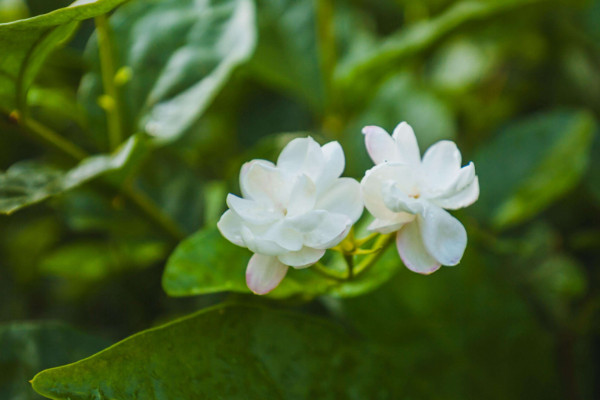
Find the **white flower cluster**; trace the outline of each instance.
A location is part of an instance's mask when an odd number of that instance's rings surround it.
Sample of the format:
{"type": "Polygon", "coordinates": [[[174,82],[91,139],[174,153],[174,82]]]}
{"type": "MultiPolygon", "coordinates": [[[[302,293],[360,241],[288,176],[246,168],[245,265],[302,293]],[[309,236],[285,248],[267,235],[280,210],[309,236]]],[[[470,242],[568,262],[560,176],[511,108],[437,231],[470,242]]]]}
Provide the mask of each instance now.
{"type": "Polygon", "coordinates": [[[250,260],[246,273],[247,286],[256,294],[265,294],[277,287],[286,274],[289,266],[296,268],[306,268],[317,262],[327,250],[340,243],[361,215],[364,207],[376,218],[368,228],[372,231],[387,234],[396,232],[396,243],[399,254],[406,266],[413,271],[424,274],[432,273],[442,265],[456,265],[462,257],[467,241],[466,232],[462,224],[445,210],[465,207],[477,200],[479,193],[478,181],[473,164],[461,167],[461,154],[452,141],[440,141],[429,148],[421,159],[415,135],[411,127],[404,122],[398,125],[391,136],[380,127],[368,126],[363,129],[367,151],[376,165],[366,173],[360,184],[354,179],[340,177],[345,167],[344,153],[338,142],[331,142],[321,146],[310,137],[294,139],[282,151],[276,164],[263,160],[254,160],[244,164],[240,173],[241,198],[230,193],[227,198],[228,209],[218,223],[218,228],[228,240],[255,253],[250,260]]]}

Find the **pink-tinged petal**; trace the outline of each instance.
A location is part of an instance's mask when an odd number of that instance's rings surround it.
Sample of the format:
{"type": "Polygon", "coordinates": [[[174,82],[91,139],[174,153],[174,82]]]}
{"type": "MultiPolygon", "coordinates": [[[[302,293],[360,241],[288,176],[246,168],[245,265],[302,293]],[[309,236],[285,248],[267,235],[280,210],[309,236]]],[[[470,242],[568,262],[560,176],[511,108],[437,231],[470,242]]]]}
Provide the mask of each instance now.
{"type": "Polygon", "coordinates": [[[341,145],[336,141],[332,141],[321,147],[321,149],[324,159],[324,165],[320,174],[316,179],[315,183],[317,187],[317,192],[320,193],[327,189],[336,179],[341,176],[345,166],[345,160],[343,151],[341,145]]]}
{"type": "Polygon", "coordinates": [[[303,214],[313,209],[316,202],[316,187],[312,180],[303,174],[297,177],[291,191],[289,202],[287,206],[286,215],[291,217],[303,214]]]}
{"type": "Polygon", "coordinates": [[[285,276],[289,267],[281,263],[277,257],[254,254],[249,261],[246,271],[246,282],[249,289],[256,294],[262,295],[271,291],[277,287],[285,276]]]}
{"type": "Polygon", "coordinates": [[[397,213],[404,213],[415,214],[420,213],[423,209],[423,200],[416,199],[408,196],[395,181],[388,181],[383,183],[382,188],[382,194],[384,203],[388,209],[397,213]]]}
{"type": "Polygon", "coordinates": [[[285,196],[289,194],[287,189],[288,183],[282,177],[279,171],[275,167],[263,162],[255,162],[246,167],[245,173],[241,176],[240,183],[243,193],[245,197],[261,203],[265,203],[281,209],[287,200],[285,196]]]}
{"type": "Polygon", "coordinates": [[[327,211],[323,210],[313,210],[307,213],[290,217],[286,217],[286,223],[294,229],[300,232],[305,233],[309,232],[313,230],[321,223],[323,219],[328,213],[327,211]]]}
{"type": "Polygon", "coordinates": [[[315,209],[322,210],[326,210],[332,213],[343,214],[355,222],[360,218],[364,208],[361,193],[360,184],[355,180],[351,178],[339,178],[333,185],[320,195],[315,205],[315,209]]]}
{"type": "Polygon", "coordinates": [[[399,230],[406,224],[411,222],[415,219],[415,215],[410,214],[406,213],[398,213],[395,220],[384,220],[376,219],[368,226],[367,230],[374,232],[378,232],[384,234],[388,234],[399,230]]]}
{"type": "MultiPolygon", "coordinates": [[[[385,204],[383,197],[383,184],[389,181],[405,183],[412,179],[414,172],[414,168],[410,166],[401,164],[393,163],[395,164],[380,164],[367,171],[361,182],[361,189],[363,201],[369,212],[375,217],[382,220],[394,220],[396,213],[389,209],[385,204]]],[[[410,185],[402,185],[408,187],[410,190],[410,185]]]]}
{"type": "Polygon", "coordinates": [[[232,194],[228,194],[226,202],[230,209],[231,209],[245,221],[249,223],[258,225],[272,223],[282,216],[277,214],[272,207],[266,209],[264,205],[253,200],[243,199],[232,194]]]}
{"type": "Polygon", "coordinates": [[[315,249],[308,247],[304,247],[300,250],[295,252],[291,252],[280,255],[278,258],[283,264],[288,265],[294,268],[299,269],[308,267],[312,265],[318,261],[324,254],[326,250],[320,249],[315,249]]]}
{"type": "Polygon", "coordinates": [[[421,238],[420,230],[417,221],[415,221],[404,226],[398,233],[396,239],[397,250],[403,262],[407,268],[414,272],[426,275],[433,273],[440,268],[441,264],[427,251],[421,238]]]}
{"type": "Polygon", "coordinates": [[[320,224],[312,231],[304,235],[304,244],[307,246],[318,249],[326,249],[334,246],[341,242],[348,233],[353,223],[347,216],[340,214],[327,213],[322,219],[320,224]]]}
{"type": "Polygon", "coordinates": [[[242,226],[241,230],[241,234],[244,245],[246,247],[253,252],[266,255],[278,255],[284,253],[289,250],[284,248],[271,239],[266,239],[261,236],[264,233],[257,234],[253,232],[251,228],[247,226],[242,226]]]}
{"type": "Polygon", "coordinates": [[[431,205],[425,209],[423,214],[418,215],[417,220],[420,229],[423,242],[428,252],[443,265],[453,266],[459,263],[466,247],[467,241],[467,235],[464,226],[455,218],[446,211],[434,205],[431,205]]]}
{"type": "Polygon", "coordinates": [[[402,122],[397,125],[393,132],[393,136],[399,157],[397,161],[409,164],[415,166],[420,164],[421,159],[420,152],[416,138],[416,137],[412,128],[407,122],[402,122]]]}
{"type": "Polygon", "coordinates": [[[277,161],[277,166],[287,173],[292,175],[301,174],[306,174],[315,182],[322,172],[325,162],[324,157],[319,144],[310,137],[305,138],[298,138],[293,140],[287,144],[280,154],[277,161]]]}
{"type": "Polygon", "coordinates": [[[456,193],[451,196],[433,199],[431,201],[438,206],[447,209],[454,210],[466,207],[474,203],[478,199],[479,195],[479,188],[478,177],[475,177],[471,183],[460,191],[456,193]]]}
{"type": "Polygon", "coordinates": [[[245,247],[241,232],[243,223],[243,220],[234,212],[228,209],[221,217],[217,224],[218,229],[225,238],[231,242],[241,247],[245,247]]]}
{"type": "Polygon", "coordinates": [[[422,164],[428,187],[428,191],[432,194],[443,194],[451,190],[459,178],[459,174],[461,167],[461,155],[455,143],[451,141],[444,140],[436,143],[429,148],[424,154],[422,164]]]}
{"type": "Polygon", "coordinates": [[[394,162],[399,161],[399,156],[393,139],[385,130],[377,126],[366,126],[361,130],[365,136],[365,143],[367,151],[369,155],[375,164],[379,164],[387,162],[394,162]]]}

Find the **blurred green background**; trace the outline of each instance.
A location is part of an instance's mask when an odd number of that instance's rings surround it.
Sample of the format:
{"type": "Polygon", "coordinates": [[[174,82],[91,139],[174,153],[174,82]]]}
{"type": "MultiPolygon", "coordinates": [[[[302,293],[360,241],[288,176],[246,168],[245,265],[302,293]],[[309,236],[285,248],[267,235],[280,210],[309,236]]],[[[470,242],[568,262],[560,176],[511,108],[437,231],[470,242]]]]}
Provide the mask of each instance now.
{"type": "MultiPolygon", "coordinates": [[[[37,399],[26,382],[43,369],[78,360],[136,332],[227,299],[286,307],[326,317],[348,328],[357,337],[384,347],[397,356],[388,378],[401,380],[406,399],[600,399],[600,119],[600,1],[307,0],[256,0],[257,42],[248,60],[238,66],[209,101],[207,110],[171,142],[147,152],[128,171],[109,178],[126,183],[147,196],[174,228],[169,230],[149,219],[130,198],[95,180],[0,218],[0,398],[37,399]],[[346,175],[360,179],[370,164],[359,129],[368,123],[389,129],[404,120],[413,125],[422,150],[441,138],[457,141],[465,163],[474,160],[482,192],[476,205],[454,213],[466,226],[470,241],[461,264],[424,277],[402,268],[389,281],[366,295],[346,299],[324,296],[307,303],[269,300],[227,293],[170,299],[160,285],[167,258],[182,238],[215,223],[225,207],[224,194],[236,191],[240,163],[258,157],[273,159],[290,137],[309,134],[321,141],[340,140],[346,153],[346,175]]],[[[107,152],[106,119],[99,102],[97,46],[93,21],[87,20],[65,45],[49,54],[27,97],[32,115],[91,154],[107,152]]],[[[126,136],[136,132],[134,115],[180,40],[178,30],[190,1],[164,1],[164,26],[149,23],[143,0],[133,0],[120,7],[111,18],[119,66],[131,67],[121,87],[126,136]],[[144,37],[156,28],[164,40],[146,43],[144,37]],[[142,61],[136,56],[146,44],[152,49],[142,61]]],[[[6,112],[0,116],[0,171],[22,160],[35,160],[68,170],[74,163],[26,134],[6,112]]],[[[0,0],[0,23],[45,13],[70,4],[59,0],[0,0]]],[[[170,90],[191,86],[203,71],[183,65],[170,90]]],[[[0,205],[13,189],[0,178],[0,205]]]]}

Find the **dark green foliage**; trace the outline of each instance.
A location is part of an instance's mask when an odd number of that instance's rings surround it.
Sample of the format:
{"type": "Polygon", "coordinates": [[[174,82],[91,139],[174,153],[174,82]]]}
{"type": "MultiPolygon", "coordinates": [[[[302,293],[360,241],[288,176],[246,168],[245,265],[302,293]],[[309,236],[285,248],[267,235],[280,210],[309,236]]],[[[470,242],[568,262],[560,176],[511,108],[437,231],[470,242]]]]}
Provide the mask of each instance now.
{"type": "MultiPolygon", "coordinates": [[[[70,6],[63,0],[0,0],[0,314],[0,321],[60,319],[112,340],[108,343],[53,322],[8,322],[0,327],[0,399],[37,399],[28,380],[38,392],[52,399],[368,399],[599,399],[600,221],[600,98],[599,1],[521,0],[460,1],[274,0],[80,0],[70,6]],[[251,253],[226,241],[214,226],[225,209],[226,193],[240,194],[238,178],[241,164],[256,157],[273,161],[291,139],[310,135],[321,143],[338,139],[346,155],[345,175],[360,180],[372,164],[364,148],[363,125],[379,125],[390,131],[403,119],[414,127],[422,152],[436,140],[456,140],[465,164],[473,160],[481,184],[480,199],[471,208],[452,212],[468,229],[468,247],[461,264],[424,277],[406,270],[392,245],[371,269],[351,280],[328,278],[314,268],[290,270],[280,286],[265,297],[254,296],[246,287],[245,272],[251,253]]],[[[338,278],[348,273],[341,253],[328,251],[322,261],[338,278]]],[[[357,238],[366,236],[367,211],[354,229],[357,238]]]]}

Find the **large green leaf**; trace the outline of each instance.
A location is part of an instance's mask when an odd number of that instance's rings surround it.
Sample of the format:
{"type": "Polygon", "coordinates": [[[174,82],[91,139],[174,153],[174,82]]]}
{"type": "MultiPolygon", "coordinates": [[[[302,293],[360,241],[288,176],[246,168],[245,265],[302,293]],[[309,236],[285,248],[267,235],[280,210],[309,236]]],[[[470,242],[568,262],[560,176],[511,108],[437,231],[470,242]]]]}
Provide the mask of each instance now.
{"type": "Polygon", "coordinates": [[[12,166],[5,172],[0,175],[0,213],[11,213],[21,208],[41,201],[76,187],[101,175],[109,172],[118,171],[127,165],[131,160],[145,149],[144,139],[141,135],[131,136],[131,138],[112,154],[108,155],[99,155],[88,157],[70,171],[63,171],[50,166],[34,162],[20,162],[12,166]]]}
{"type": "MultiPolygon", "coordinates": [[[[216,228],[206,228],[189,237],[180,244],[169,258],[163,277],[163,287],[170,296],[187,296],[227,291],[250,293],[245,281],[245,270],[251,254],[248,250],[234,245],[225,239],[216,228]]],[[[309,299],[325,294],[343,297],[356,296],[374,289],[390,278],[402,265],[398,256],[394,249],[389,249],[381,258],[375,266],[351,281],[341,282],[327,278],[310,268],[299,270],[290,269],[283,281],[269,296],[277,298],[295,297],[309,299]]],[[[338,258],[338,254],[331,254],[327,262],[330,266],[343,271],[343,261],[338,258]]]]}
{"type": "Polygon", "coordinates": [[[303,315],[247,306],[218,306],[157,328],[139,333],[89,358],[73,364],[41,372],[32,381],[35,391],[53,399],[141,399],[152,400],[209,398],[230,399],[333,399],[397,398],[401,380],[386,373],[390,363],[370,348],[351,338],[341,329],[322,320],[303,315]]]}
{"type": "MultiPolygon", "coordinates": [[[[126,127],[129,132],[144,131],[162,141],[174,140],[187,130],[203,113],[226,82],[234,69],[251,55],[255,41],[254,6],[252,0],[213,0],[201,2],[190,0],[153,0],[149,1],[133,1],[118,10],[110,19],[115,44],[118,49],[118,63],[129,68],[132,74],[131,80],[121,88],[124,102],[122,115],[127,118],[126,127]]],[[[96,102],[103,92],[100,73],[97,40],[93,37],[86,52],[93,70],[83,78],[80,90],[80,98],[97,126],[102,126],[104,114],[96,102]]]]}
{"type": "Polygon", "coordinates": [[[578,111],[554,111],[527,118],[510,125],[500,132],[496,138],[477,153],[474,160],[481,187],[480,198],[473,209],[482,219],[490,221],[496,227],[506,227],[523,221],[535,215],[571,189],[577,184],[585,171],[589,161],[589,156],[595,124],[594,118],[588,112],[578,111]]]}
{"type": "Polygon", "coordinates": [[[26,101],[26,93],[47,55],[74,32],[79,21],[109,12],[113,8],[124,2],[126,0],[79,0],[69,6],[50,13],[23,20],[0,24],[0,52],[2,56],[0,60],[0,111],[9,112],[17,108],[23,109],[26,101]]]}
{"type": "Polygon", "coordinates": [[[34,374],[42,370],[78,360],[100,350],[108,345],[107,341],[80,332],[62,324],[51,322],[14,322],[0,326],[0,398],[10,400],[28,400],[41,399],[31,388],[28,382],[34,374]]]}

